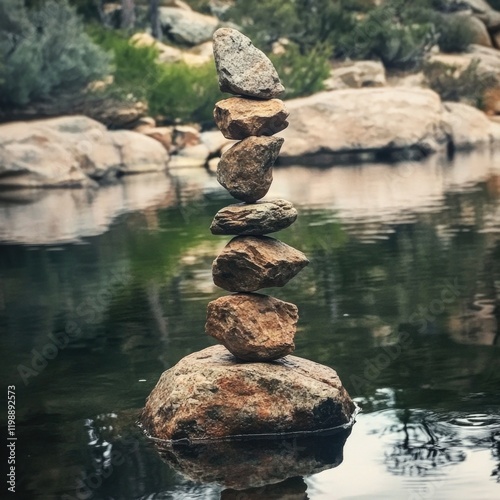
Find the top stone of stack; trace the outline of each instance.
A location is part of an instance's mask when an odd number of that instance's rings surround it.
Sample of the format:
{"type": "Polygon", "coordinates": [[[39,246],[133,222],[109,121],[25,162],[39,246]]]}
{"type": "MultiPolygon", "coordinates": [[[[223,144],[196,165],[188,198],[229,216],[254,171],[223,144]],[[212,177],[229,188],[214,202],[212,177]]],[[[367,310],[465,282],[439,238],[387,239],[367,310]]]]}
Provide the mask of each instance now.
{"type": "Polygon", "coordinates": [[[219,81],[219,86],[222,92],[227,92],[238,95],[263,99],[273,99],[281,96],[285,90],[273,65],[267,56],[253,45],[250,39],[238,31],[230,28],[220,28],[214,34],[214,55],[219,81]]]}

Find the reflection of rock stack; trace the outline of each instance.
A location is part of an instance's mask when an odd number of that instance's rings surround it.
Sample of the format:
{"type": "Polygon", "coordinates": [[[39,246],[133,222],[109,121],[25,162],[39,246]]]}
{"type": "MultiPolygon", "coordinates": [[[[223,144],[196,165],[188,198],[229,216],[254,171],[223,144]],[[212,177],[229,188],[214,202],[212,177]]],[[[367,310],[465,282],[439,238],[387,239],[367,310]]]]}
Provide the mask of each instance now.
{"type": "Polygon", "coordinates": [[[239,95],[216,103],[215,120],[225,137],[241,140],[222,155],[217,172],[219,182],[242,203],[225,207],[217,213],[211,226],[212,234],[235,235],[214,261],[212,271],[215,284],[228,291],[236,293],[212,301],[208,306],[206,332],[225,346],[214,346],[188,356],[163,374],[148,399],[141,417],[141,424],[153,437],[168,440],[187,439],[191,441],[242,436],[270,436],[330,429],[351,424],[355,407],[334,370],[310,361],[292,356],[298,314],[296,306],[273,297],[254,293],[262,288],[283,286],[309,263],[304,254],[280,241],[264,235],[289,227],[298,216],[291,203],[284,200],[258,202],[268,193],[272,180],[272,168],[284,140],[271,135],[287,127],[287,113],[282,102],[276,98],[284,89],[270,60],[243,35],[234,29],[222,28],[214,34],[214,51],[221,90],[239,95]]]}
{"type": "Polygon", "coordinates": [[[298,316],[296,306],[269,296],[251,293],[263,288],[283,286],[309,263],[307,258],[299,251],[275,239],[263,236],[287,227],[295,221],[297,214],[291,203],[284,200],[257,202],[268,193],[272,180],[272,168],[284,140],[272,136],[286,127],[288,114],[282,101],[277,98],[285,91],[273,66],[263,53],[254,47],[248,38],[233,29],[219,29],[214,36],[214,52],[221,90],[241,95],[217,102],[214,113],[215,121],[226,138],[241,140],[223,154],[217,170],[217,179],[235,198],[245,203],[228,206],[217,213],[211,227],[213,234],[235,235],[213,263],[213,276],[215,284],[226,290],[237,294],[223,297],[210,303],[208,308],[206,330],[208,334],[216,338],[236,357],[249,361],[271,361],[290,354],[293,350],[298,316]]]}

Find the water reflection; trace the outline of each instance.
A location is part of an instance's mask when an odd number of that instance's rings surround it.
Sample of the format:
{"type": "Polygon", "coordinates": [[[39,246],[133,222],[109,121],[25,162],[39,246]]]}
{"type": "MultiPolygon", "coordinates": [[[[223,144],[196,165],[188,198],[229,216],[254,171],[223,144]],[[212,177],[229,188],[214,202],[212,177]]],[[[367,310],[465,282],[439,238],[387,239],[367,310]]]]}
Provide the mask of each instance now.
{"type": "Polygon", "coordinates": [[[236,441],[224,441],[186,446],[181,445],[159,448],[161,457],[175,470],[191,480],[200,483],[215,483],[227,489],[244,490],[279,491],[281,487],[273,488],[269,485],[281,484],[288,479],[316,473],[339,466],[343,458],[343,447],[350,433],[350,430],[317,436],[236,441]]]}
{"type": "MultiPolygon", "coordinates": [[[[330,500],[334,498],[497,498],[500,463],[500,397],[499,303],[500,297],[500,170],[492,157],[472,152],[449,161],[437,156],[423,164],[374,165],[318,169],[298,166],[276,170],[272,194],[302,205],[299,220],[279,237],[309,254],[311,265],[285,288],[272,291],[275,296],[299,304],[300,320],[296,354],[333,367],[364,409],[345,444],[341,465],[311,474],[294,466],[321,463],[316,456],[292,449],[292,457],[272,466],[272,486],[258,485],[244,492],[250,498],[294,497],[330,500]]],[[[211,345],[204,333],[205,305],[223,292],[213,286],[209,268],[214,256],[227,239],[211,237],[208,230],[214,212],[231,201],[216,185],[215,179],[199,169],[166,176],[126,178],[131,186],[109,186],[87,198],[84,191],[46,191],[33,198],[0,200],[0,358],[0,378],[18,386],[19,453],[24,462],[19,470],[20,496],[90,498],[238,498],[237,484],[202,483],[214,476],[219,457],[200,452],[207,476],[186,477],[175,468],[190,463],[191,457],[179,456],[173,466],[164,463],[133,426],[139,411],[161,372],[175,364],[182,356],[211,345]],[[25,384],[18,373],[19,365],[31,366],[34,349],[41,353],[52,335],[61,336],[72,322],[82,330],[25,384]]],[[[250,450],[227,455],[259,465],[250,450]]],[[[261,459],[261,466],[274,463],[268,455],[261,459]]],[[[279,458],[288,450],[273,450],[279,458]]]]}

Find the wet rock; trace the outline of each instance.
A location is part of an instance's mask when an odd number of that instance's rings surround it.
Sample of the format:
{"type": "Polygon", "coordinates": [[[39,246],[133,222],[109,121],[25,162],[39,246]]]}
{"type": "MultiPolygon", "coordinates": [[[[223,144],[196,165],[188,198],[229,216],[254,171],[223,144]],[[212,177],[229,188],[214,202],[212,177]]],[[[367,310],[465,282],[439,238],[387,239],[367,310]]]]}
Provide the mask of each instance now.
{"type": "Polygon", "coordinates": [[[250,292],[269,287],[282,287],[305,267],[309,262],[305,255],[298,250],[278,240],[263,236],[238,236],[230,241],[215,260],[212,267],[213,280],[216,285],[226,290],[234,292],[250,292]]]}
{"type": "Polygon", "coordinates": [[[277,99],[273,99],[265,101],[235,97],[219,101],[216,105],[214,111],[214,118],[218,127],[226,138],[239,140],[251,136],[271,136],[285,129],[288,125],[287,118],[289,114],[286,109],[283,101],[277,99]]]}
{"type": "Polygon", "coordinates": [[[183,358],[172,368],[164,372],[148,398],[140,419],[144,428],[152,437],[165,440],[226,438],[232,436],[250,436],[328,429],[349,424],[356,408],[333,369],[302,358],[290,356],[268,363],[252,363],[240,362],[222,346],[213,346],[183,358]]]}
{"type": "Polygon", "coordinates": [[[210,228],[212,234],[221,235],[262,235],[279,231],[288,227],[297,219],[297,211],[289,201],[279,199],[271,201],[261,201],[254,204],[246,204],[242,203],[228,206],[220,210],[215,216],[210,228]]]}
{"type": "Polygon", "coordinates": [[[283,357],[293,352],[295,348],[294,339],[298,317],[298,311],[295,305],[272,297],[259,294],[237,294],[219,298],[209,303],[207,312],[206,333],[221,342],[232,354],[241,359],[249,361],[269,361],[283,357]]]}
{"type": "Polygon", "coordinates": [[[279,97],[283,94],[284,88],[273,65],[266,55],[252,44],[251,40],[235,29],[227,28],[220,28],[214,34],[214,56],[219,79],[219,85],[222,92],[227,92],[237,95],[267,99],[279,97]]]}
{"type": "Polygon", "coordinates": [[[217,170],[217,181],[229,191],[232,196],[242,201],[253,203],[266,195],[272,183],[272,167],[278,156],[284,139],[275,137],[248,137],[233,146],[223,154],[217,170]]]}

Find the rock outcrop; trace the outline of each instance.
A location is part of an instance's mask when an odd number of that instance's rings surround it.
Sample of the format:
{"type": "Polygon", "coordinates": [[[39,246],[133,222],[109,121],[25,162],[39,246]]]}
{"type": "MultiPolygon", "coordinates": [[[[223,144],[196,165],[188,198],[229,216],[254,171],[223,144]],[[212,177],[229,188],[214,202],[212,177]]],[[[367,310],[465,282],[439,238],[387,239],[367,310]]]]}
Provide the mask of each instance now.
{"type": "Polygon", "coordinates": [[[176,7],[159,7],[159,14],[162,30],[167,38],[169,38],[178,43],[194,46],[210,40],[219,23],[218,19],[214,17],[205,15],[191,10],[175,8],[176,7]]]}
{"type": "Polygon", "coordinates": [[[84,116],[70,116],[27,122],[16,122],[0,125],[0,186],[16,188],[27,187],[81,187],[95,185],[95,181],[104,180],[108,181],[119,175],[134,173],[165,171],[169,157],[162,145],[155,140],[140,134],[128,131],[110,131],[102,124],[84,116]]]}
{"type": "Polygon", "coordinates": [[[287,108],[293,117],[289,127],[279,134],[286,140],[281,152],[282,157],[298,157],[321,153],[345,153],[354,154],[381,151],[396,151],[413,150],[421,154],[426,154],[440,150],[446,145],[447,137],[442,127],[442,104],[438,95],[431,90],[411,88],[382,88],[351,89],[319,93],[312,96],[287,101],[287,108]]]}

